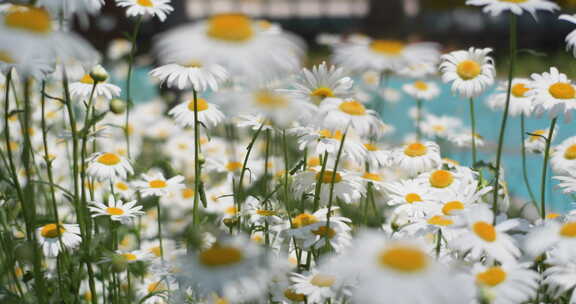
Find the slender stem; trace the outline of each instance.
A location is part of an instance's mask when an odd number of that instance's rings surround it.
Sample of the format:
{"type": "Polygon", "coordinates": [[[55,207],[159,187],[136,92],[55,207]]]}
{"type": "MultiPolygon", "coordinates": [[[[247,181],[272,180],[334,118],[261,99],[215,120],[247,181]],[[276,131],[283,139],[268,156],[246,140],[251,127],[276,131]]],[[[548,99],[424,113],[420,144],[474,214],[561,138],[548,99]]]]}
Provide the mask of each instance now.
{"type": "Polygon", "coordinates": [[[289,183],[288,185],[289,168],[288,147],[286,137],[286,130],[284,129],[282,133],[283,145],[284,167],[285,165],[284,178],[284,192],[285,190],[284,196],[285,204],[286,204],[289,217],[292,218],[292,209],[289,198],[289,183]]]}
{"type": "Polygon", "coordinates": [[[194,110],[194,166],[194,171],[195,175],[194,180],[194,194],[193,217],[193,223],[194,227],[197,227],[199,223],[198,215],[199,195],[201,174],[200,173],[200,162],[199,158],[200,148],[200,134],[199,132],[200,126],[198,118],[198,102],[197,91],[193,88],[194,110]]]}
{"type": "MultiPolygon", "coordinates": [[[[327,215],[326,214],[327,220],[326,227],[327,232],[325,235],[326,240],[324,245],[328,248],[330,248],[329,244],[329,235],[328,231],[330,231],[330,224],[331,210],[333,202],[334,189],[335,185],[337,172],[340,159],[342,154],[344,143],[346,139],[347,133],[346,129],[341,140],[339,149],[337,153],[335,162],[331,177],[329,195],[327,215]]],[[[317,181],[318,184],[322,181],[317,181]]]]}
{"type": "Polygon", "coordinates": [[[438,229],[437,236],[436,252],[436,259],[439,259],[441,251],[442,234],[442,230],[440,229],[438,229]]]}
{"type": "MultiPolygon", "coordinates": [[[[321,183],[316,182],[315,191],[313,205],[313,210],[314,212],[318,210],[319,209],[320,199],[321,189],[322,191],[321,183]]],[[[321,159],[322,164],[320,172],[320,176],[323,176],[327,165],[328,157],[328,151],[326,151],[321,159]]]]}
{"type": "Polygon", "coordinates": [[[523,112],[521,115],[521,130],[522,152],[522,164],[524,181],[530,196],[531,200],[535,203],[537,202],[530,183],[529,181],[526,162],[526,156],[525,135],[525,117],[523,112]]]}
{"type": "Polygon", "coordinates": [[[416,100],[417,106],[417,130],[416,128],[417,134],[417,140],[420,141],[421,139],[421,129],[422,111],[422,101],[419,99],[416,100]]]}
{"type": "Polygon", "coordinates": [[[495,214],[497,213],[499,188],[501,160],[506,127],[509,109],[512,86],[512,82],[514,75],[514,71],[516,60],[517,36],[517,16],[511,13],[510,16],[510,62],[508,78],[508,84],[505,107],[500,129],[496,160],[495,182],[493,196],[493,210],[495,214]]]}
{"type": "Polygon", "coordinates": [[[545,220],[546,214],[546,200],[545,202],[546,191],[547,169],[549,158],[550,152],[550,148],[554,131],[557,121],[557,117],[552,120],[550,128],[549,133],[546,139],[546,146],[544,156],[542,172],[541,187],[541,218],[545,220]]]}
{"type": "Polygon", "coordinates": [[[143,20],[143,16],[140,16],[137,21],[135,25],[133,33],[131,37],[131,49],[129,54],[128,67],[128,72],[126,80],[126,89],[127,103],[125,123],[124,132],[126,141],[126,145],[128,158],[131,158],[130,139],[130,123],[129,125],[130,117],[130,111],[132,103],[131,90],[131,82],[134,62],[135,52],[137,47],[136,42],[138,36],[139,30],[143,20]]]}
{"type": "Polygon", "coordinates": [[[476,138],[476,128],[475,113],[474,102],[473,98],[470,98],[469,103],[470,115],[471,131],[472,151],[472,167],[475,168],[477,160],[476,138]]]}
{"type": "MultiPolygon", "coordinates": [[[[265,152],[264,165],[264,188],[263,197],[268,197],[268,182],[269,178],[268,177],[269,173],[268,171],[269,165],[268,167],[270,153],[270,149],[271,133],[269,129],[267,129],[265,134],[266,136],[265,152]]],[[[265,222],[265,245],[268,246],[270,245],[270,240],[269,223],[267,219],[265,222]]],[[[269,202],[268,198],[264,202],[264,210],[270,210],[269,202]]]]}
{"type": "Polygon", "coordinates": [[[163,240],[162,229],[161,220],[162,222],[161,215],[161,211],[160,200],[161,199],[157,198],[157,221],[158,231],[159,243],[161,258],[162,261],[164,261],[164,257],[163,240]]]}

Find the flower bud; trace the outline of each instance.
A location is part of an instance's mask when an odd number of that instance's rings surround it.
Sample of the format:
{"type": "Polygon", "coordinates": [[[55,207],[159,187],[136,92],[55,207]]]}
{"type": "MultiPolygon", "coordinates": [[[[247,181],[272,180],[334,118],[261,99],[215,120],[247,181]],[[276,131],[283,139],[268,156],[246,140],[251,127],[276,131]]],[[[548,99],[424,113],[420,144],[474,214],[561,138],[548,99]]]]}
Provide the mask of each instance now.
{"type": "Polygon", "coordinates": [[[89,74],[92,79],[96,82],[103,82],[107,80],[109,76],[106,70],[100,65],[95,65],[91,70],[89,74]]]}
{"type": "Polygon", "coordinates": [[[112,113],[118,114],[122,114],[126,110],[127,106],[125,101],[120,99],[112,99],[110,102],[109,108],[112,113]]]}
{"type": "Polygon", "coordinates": [[[128,263],[127,259],[125,256],[116,254],[112,257],[111,261],[112,267],[112,271],[119,273],[125,271],[127,267],[128,263]]]}

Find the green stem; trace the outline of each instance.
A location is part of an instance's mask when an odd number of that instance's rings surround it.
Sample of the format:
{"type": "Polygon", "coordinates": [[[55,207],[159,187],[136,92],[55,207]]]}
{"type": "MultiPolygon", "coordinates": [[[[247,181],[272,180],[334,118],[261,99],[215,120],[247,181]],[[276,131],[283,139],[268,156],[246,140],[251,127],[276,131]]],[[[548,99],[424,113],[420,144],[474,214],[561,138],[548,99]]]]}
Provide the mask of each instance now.
{"type": "Polygon", "coordinates": [[[199,196],[201,175],[200,170],[200,161],[199,157],[200,153],[200,132],[199,134],[200,126],[198,116],[198,102],[197,91],[193,88],[194,110],[194,171],[195,175],[194,180],[194,192],[193,215],[193,223],[194,227],[198,227],[199,221],[198,214],[199,196]]]}
{"type": "Polygon", "coordinates": [[[476,138],[476,128],[475,111],[474,102],[473,98],[470,98],[469,103],[470,114],[471,130],[472,151],[472,167],[475,168],[477,160],[476,138]]]}
{"type": "Polygon", "coordinates": [[[544,156],[542,172],[541,187],[541,218],[544,220],[546,216],[546,200],[545,202],[546,191],[547,169],[549,158],[550,152],[550,148],[554,131],[558,119],[557,117],[552,120],[550,128],[549,133],[546,139],[546,146],[544,156]]]}
{"type": "MultiPolygon", "coordinates": [[[[271,133],[269,129],[267,129],[265,134],[266,136],[265,152],[264,165],[264,188],[263,197],[268,197],[268,180],[269,180],[268,176],[269,174],[268,169],[268,165],[270,153],[270,145],[271,133]]],[[[265,222],[265,245],[268,247],[270,244],[270,239],[269,224],[267,220],[265,222]]],[[[264,202],[264,210],[270,210],[270,204],[268,198],[264,202]]]]}
{"type": "Polygon", "coordinates": [[[527,171],[526,156],[525,135],[525,117],[523,112],[521,115],[521,130],[522,152],[522,164],[524,181],[526,186],[529,193],[529,195],[533,203],[537,202],[530,183],[529,180],[527,171]]]}
{"type": "Polygon", "coordinates": [[[136,40],[138,36],[139,30],[143,20],[143,16],[140,16],[137,21],[135,25],[134,30],[130,38],[131,42],[131,49],[129,55],[128,68],[128,72],[126,82],[126,89],[127,103],[125,123],[124,132],[126,141],[127,153],[129,159],[131,158],[130,139],[130,123],[129,125],[130,117],[130,111],[132,103],[131,90],[131,81],[133,69],[135,53],[136,49],[136,40]]]}
{"type": "Polygon", "coordinates": [[[157,220],[158,230],[159,244],[161,256],[161,260],[164,261],[163,239],[162,231],[161,218],[161,211],[160,200],[161,199],[157,198],[157,205],[156,203],[157,209],[157,220]]]}
{"type": "MultiPolygon", "coordinates": [[[[315,191],[313,205],[313,210],[314,212],[318,210],[319,208],[321,189],[322,191],[321,183],[317,182],[315,187],[315,191]]],[[[322,164],[320,172],[320,176],[323,176],[327,165],[328,157],[328,151],[325,151],[324,155],[323,156],[320,160],[321,160],[322,164]]]]}
{"type": "Polygon", "coordinates": [[[517,36],[517,19],[516,15],[511,13],[510,16],[510,62],[508,78],[508,84],[505,107],[500,129],[496,160],[496,164],[495,181],[493,199],[493,210],[495,215],[497,213],[500,176],[501,159],[503,150],[504,139],[510,103],[512,86],[512,81],[514,76],[514,72],[516,60],[517,36]]]}
{"type": "MultiPolygon", "coordinates": [[[[328,207],[327,213],[326,218],[327,216],[326,230],[330,232],[330,224],[331,210],[333,202],[334,189],[335,185],[336,177],[337,172],[339,163],[343,149],[344,143],[347,135],[347,131],[346,129],[341,140],[339,149],[337,153],[335,162],[331,178],[329,194],[328,207]]],[[[326,238],[325,243],[325,247],[330,248],[329,243],[329,233],[326,233],[325,238],[326,238]]],[[[319,183],[319,181],[316,182],[319,183]]]]}

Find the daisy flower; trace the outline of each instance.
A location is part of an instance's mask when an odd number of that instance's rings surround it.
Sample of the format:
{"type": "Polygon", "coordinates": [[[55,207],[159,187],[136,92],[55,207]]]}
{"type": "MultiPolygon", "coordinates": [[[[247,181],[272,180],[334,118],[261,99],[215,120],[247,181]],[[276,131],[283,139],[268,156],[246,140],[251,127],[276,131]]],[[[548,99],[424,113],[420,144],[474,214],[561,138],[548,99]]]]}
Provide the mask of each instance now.
{"type": "Polygon", "coordinates": [[[117,250],[109,257],[102,259],[103,262],[111,263],[117,259],[121,259],[124,263],[130,264],[138,262],[150,261],[154,256],[152,253],[140,250],[128,251],[117,250]]]}
{"type": "Polygon", "coordinates": [[[525,249],[527,254],[535,258],[549,250],[554,249],[556,254],[558,254],[564,257],[576,257],[576,221],[571,220],[566,222],[551,221],[547,221],[540,226],[532,229],[527,235],[525,239],[525,249]]]}
{"type": "Polygon", "coordinates": [[[75,224],[63,224],[49,223],[37,229],[38,240],[45,256],[48,257],[57,257],[60,251],[66,248],[69,249],[74,249],[82,242],[79,225],[75,224]]]}
{"type": "Polygon", "coordinates": [[[334,180],[334,188],[333,199],[339,199],[347,203],[351,203],[360,197],[361,185],[350,175],[342,171],[334,172],[328,169],[322,172],[311,167],[309,170],[297,173],[294,177],[294,184],[293,184],[296,196],[298,197],[304,193],[315,193],[316,185],[320,182],[320,202],[324,203],[328,203],[332,181],[334,180]]]}
{"type": "MultiPolygon", "coordinates": [[[[512,86],[510,96],[509,115],[514,116],[522,114],[526,116],[531,115],[533,108],[532,96],[527,94],[530,90],[528,87],[530,80],[522,78],[515,78],[512,82],[512,86]]],[[[490,96],[487,100],[487,105],[493,110],[497,109],[502,110],[505,108],[505,102],[506,104],[508,86],[506,82],[500,84],[497,89],[497,93],[490,96]]]]}
{"type": "Polygon", "coordinates": [[[327,98],[321,103],[319,111],[322,116],[322,125],[330,129],[345,129],[350,125],[360,136],[367,135],[378,128],[380,121],[375,111],[367,109],[365,107],[361,102],[351,99],[327,98]]]}
{"type": "Polygon", "coordinates": [[[86,170],[87,174],[96,178],[101,181],[119,178],[122,179],[126,179],[128,175],[133,173],[133,169],[130,163],[124,158],[116,153],[104,152],[97,152],[88,157],[88,166],[86,170]]]}
{"type": "MultiPolygon", "coordinates": [[[[94,86],[94,80],[89,74],[85,74],[79,81],[70,83],[70,94],[74,97],[85,99],[89,97],[94,86]]],[[[107,99],[111,99],[120,95],[121,90],[118,86],[104,82],[98,82],[94,90],[94,97],[98,97],[101,96],[107,99]]]]}
{"type": "MultiPolygon", "coordinates": [[[[204,124],[208,127],[214,127],[224,120],[224,115],[215,104],[209,103],[203,98],[197,98],[196,103],[198,114],[198,121],[204,124]]],[[[194,126],[194,117],[195,103],[193,98],[191,100],[181,103],[170,110],[168,114],[174,117],[177,124],[183,127],[194,126]]]]}
{"type": "Polygon", "coordinates": [[[435,82],[429,82],[418,80],[411,83],[404,84],[402,87],[402,90],[411,97],[417,100],[429,101],[435,98],[440,94],[440,90],[438,86],[435,82]]]}
{"type": "Polygon", "coordinates": [[[438,44],[432,43],[412,43],[408,44],[404,42],[395,40],[376,40],[366,39],[365,41],[351,42],[344,43],[335,47],[333,59],[336,63],[352,71],[359,71],[374,70],[379,72],[386,71],[396,71],[413,64],[420,63],[436,63],[440,56],[438,44]]]}
{"type": "Polygon", "coordinates": [[[476,182],[477,174],[468,167],[458,166],[450,170],[439,169],[423,173],[416,177],[426,186],[439,195],[444,195],[448,193],[457,192],[464,186],[476,182]]]}
{"type": "Polygon", "coordinates": [[[146,174],[142,174],[143,180],[133,182],[134,186],[138,188],[143,197],[152,196],[157,196],[161,197],[169,194],[174,191],[178,191],[186,187],[183,183],[184,179],[185,180],[184,176],[178,175],[173,177],[167,180],[162,173],[158,172],[159,173],[146,174]]]}
{"type": "Polygon", "coordinates": [[[566,123],[570,122],[572,118],[572,112],[576,107],[576,87],[568,77],[564,74],[559,72],[556,67],[551,67],[550,72],[546,72],[539,74],[535,73],[531,75],[532,81],[527,86],[531,89],[527,94],[533,98],[534,108],[534,114],[540,117],[546,112],[550,119],[563,115],[566,123]]]}
{"type": "Polygon", "coordinates": [[[377,168],[390,166],[393,161],[392,155],[391,151],[385,150],[376,143],[364,143],[363,145],[366,151],[364,157],[364,161],[368,163],[370,167],[375,169],[377,168]]]}
{"type": "Polygon", "coordinates": [[[436,136],[446,138],[452,134],[456,133],[458,129],[462,127],[462,122],[459,118],[448,116],[438,116],[431,114],[425,114],[422,122],[421,123],[421,129],[423,133],[427,136],[432,137],[436,136]]]}
{"type": "Polygon", "coordinates": [[[298,121],[306,121],[314,118],[317,108],[315,105],[297,97],[290,95],[283,91],[269,87],[263,87],[250,90],[245,99],[248,103],[239,103],[235,105],[231,105],[231,109],[238,108],[237,112],[247,112],[251,114],[262,114],[272,125],[276,125],[282,128],[291,126],[298,121]]]}
{"type": "Polygon", "coordinates": [[[204,65],[199,62],[192,62],[187,65],[174,64],[174,63],[161,66],[156,68],[149,73],[152,76],[160,79],[161,83],[166,83],[168,87],[182,89],[192,89],[198,92],[203,92],[209,89],[213,91],[217,91],[219,86],[229,78],[228,73],[223,67],[217,64],[210,64],[204,65]]]}
{"type": "MultiPolygon", "coordinates": [[[[533,153],[543,153],[545,149],[546,145],[546,138],[549,134],[550,128],[540,129],[529,132],[529,133],[534,134],[526,137],[524,143],[526,151],[533,153]]],[[[552,142],[556,137],[558,133],[558,126],[555,126],[553,134],[552,142]]]]}
{"type": "Polygon", "coordinates": [[[439,199],[432,193],[431,193],[429,188],[425,187],[417,180],[406,179],[394,182],[386,183],[384,186],[387,191],[389,199],[387,203],[389,205],[395,207],[394,212],[397,214],[402,213],[407,215],[412,220],[419,219],[432,213],[436,213],[440,210],[439,199]]]}
{"type": "MultiPolygon", "coordinates": [[[[565,39],[566,45],[566,49],[569,50],[567,51],[572,50],[574,56],[576,57],[576,30],[574,30],[569,33],[565,39]]],[[[576,15],[571,15],[563,14],[559,16],[559,19],[562,20],[570,22],[574,24],[576,24],[576,15]]]]}
{"type": "Polygon", "coordinates": [[[211,246],[180,258],[181,273],[177,275],[184,286],[190,287],[201,296],[208,296],[215,294],[235,302],[243,302],[252,300],[266,293],[266,287],[270,280],[271,273],[268,269],[272,260],[262,247],[242,236],[238,236],[226,239],[219,239],[211,246]]]}
{"type": "Polygon", "coordinates": [[[54,1],[50,0],[37,0],[36,5],[45,8],[55,15],[62,13],[66,16],[69,16],[75,14],[86,14],[84,13],[93,14],[99,12],[101,8],[104,4],[104,0],[58,0],[54,1]]]}
{"type": "Polygon", "coordinates": [[[443,81],[446,83],[452,82],[452,92],[460,95],[464,98],[473,98],[477,97],[485,91],[490,86],[494,83],[495,73],[495,69],[493,59],[487,55],[493,51],[489,48],[479,49],[471,47],[467,50],[461,50],[452,52],[442,56],[442,62],[440,66],[443,81]]]}
{"type": "Polygon", "coordinates": [[[14,70],[20,75],[24,77],[31,77],[35,79],[44,79],[46,76],[54,71],[54,60],[43,51],[42,50],[29,45],[27,42],[17,37],[16,38],[0,36],[0,72],[7,74],[10,70],[14,70]]]}
{"type": "Polygon", "coordinates": [[[396,165],[410,175],[415,175],[419,173],[435,169],[440,167],[442,162],[440,155],[439,146],[433,142],[413,142],[403,146],[403,147],[397,149],[392,152],[392,156],[396,165]]]}
{"type": "Polygon", "coordinates": [[[553,178],[561,182],[558,185],[559,188],[562,188],[563,192],[564,193],[568,194],[569,193],[576,193],[576,177],[573,172],[566,176],[554,176],[553,178]]]}
{"type": "MultiPolygon", "coordinates": [[[[473,139],[472,133],[470,129],[463,129],[458,132],[454,133],[448,135],[447,139],[455,145],[459,147],[472,147],[472,137],[473,139]]],[[[481,147],[485,145],[484,137],[477,133],[474,133],[474,137],[475,141],[474,142],[477,147],[481,147]]]]}
{"type": "Polygon", "coordinates": [[[510,262],[514,263],[521,253],[516,244],[515,240],[505,232],[514,228],[519,224],[514,220],[503,221],[495,226],[491,223],[493,223],[494,216],[492,212],[486,205],[479,204],[462,211],[462,223],[467,229],[459,238],[452,241],[449,245],[461,252],[469,252],[468,256],[473,259],[478,260],[484,255],[504,263],[510,262]]]}
{"type": "Polygon", "coordinates": [[[284,90],[299,99],[307,101],[316,104],[320,104],[324,99],[329,97],[344,98],[350,97],[353,93],[352,89],[354,82],[350,77],[346,76],[342,68],[334,66],[328,66],[325,61],[319,65],[314,67],[310,70],[304,68],[292,84],[294,89],[284,90]]]}
{"type": "MultiPolygon", "coordinates": [[[[267,223],[271,225],[282,223],[282,219],[279,216],[279,212],[272,209],[266,209],[264,205],[261,204],[259,200],[252,196],[249,196],[245,202],[245,207],[242,211],[248,214],[250,218],[250,222],[257,225],[263,225],[267,223]]],[[[271,202],[270,205],[274,206],[271,202]]]]}
{"type": "Polygon", "coordinates": [[[116,200],[113,195],[109,195],[107,206],[99,202],[93,202],[89,209],[94,213],[91,217],[105,216],[109,216],[111,220],[119,222],[123,224],[129,224],[132,219],[144,214],[142,210],[143,206],[136,206],[137,202],[136,200],[124,203],[122,200],[116,200]]]}
{"type": "Polygon", "coordinates": [[[353,303],[404,303],[408,304],[425,303],[446,303],[453,304],[470,302],[473,297],[473,284],[453,271],[444,268],[428,255],[424,245],[418,242],[401,240],[389,240],[380,232],[370,231],[359,235],[351,247],[350,251],[337,258],[334,267],[334,272],[341,278],[359,278],[352,293],[353,303]]]}
{"type": "Polygon", "coordinates": [[[490,303],[499,304],[508,304],[523,303],[533,299],[539,286],[540,275],[536,272],[527,268],[521,264],[511,263],[498,266],[494,266],[490,267],[479,264],[475,265],[472,271],[476,281],[476,285],[481,289],[481,294],[485,296],[490,303]]]}
{"type": "Polygon", "coordinates": [[[436,62],[417,62],[419,63],[414,63],[407,66],[398,71],[398,75],[414,79],[422,79],[429,76],[434,75],[438,73],[437,65],[436,62]]]}
{"type": "Polygon", "coordinates": [[[127,199],[131,198],[135,192],[132,186],[128,183],[126,181],[118,180],[119,181],[115,181],[113,185],[114,189],[114,193],[115,193],[127,199]]]}
{"type": "Polygon", "coordinates": [[[116,0],[116,5],[120,7],[126,8],[127,6],[126,14],[128,17],[137,16],[146,16],[144,15],[156,16],[162,22],[164,22],[168,14],[173,11],[173,7],[170,4],[170,0],[116,0]]]}
{"type": "Polygon", "coordinates": [[[294,284],[291,288],[296,293],[305,295],[308,303],[323,303],[328,299],[335,297],[338,294],[341,283],[336,275],[327,273],[320,272],[315,269],[310,272],[302,274],[292,273],[291,280],[294,284]]]}
{"type": "Polygon", "coordinates": [[[475,6],[483,6],[483,12],[488,13],[492,16],[497,16],[506,10],[516,15],[522,15],[524,11],[529,12],[536,19],[536,11],[541,10],[552,12],[560,8],[557,4],[547,0],[473,0],[467,0],[465,4],[475,6]]]}
{"type": "Polygon", "coordinates": [[[544,277],[543,284],[547,285],[548,289],[547,290],[554,298],[558,298],[568,291],[572,303],[576,297],[576,290],[573,289],[576,285],[576,262],[573,258],[559,257],[553,256],[546,258],[546,264],[549,265],[544,272],[544,277]]]}
{"type": "Polygon", "coordinates": [[[550,160],[553,170],[559,174],[568,174],[576,168],[576,136],[572,136],[564,140],[562,143],[555,147],[553,149],[552,155],[550,160]]]}
{"type": "Polygon", "coordinates": [[[342,143],[344,133],[340,130],[321,129],[308,127],[297,127],[289,129],[289,132],[295,134],[298,138],[298,148],[302,151],[306,149],[314,154],[312,155],[323,155],[327,152],[330,156],[335,156],[338,151],[341,144],[343,144],[342,158],[351,159],[357,162],[362,162],[367,152],[360,142],[354,140],[354,135],[351,130],[347,135],[346,140],[342,143]]]}
{"type": "Polygon", "coordinates": [[[333,214],[340,208],[334,206],[331,210],[330,222],[328,226],[327,217],[328,209],[324,208],[320,209],[312,214],[306,213],[302,213],[294,217],[291,222],[291,229],[287,231],[289,235],[294,236],[297,240],[302,242],[302,247],[308,249],[312,248],[318,249],[326,247],[326,240],[335,252],[340,252],[350,244],[352,238],[350,233],[351,229],[350,225],[351,219],[333,214]]]}

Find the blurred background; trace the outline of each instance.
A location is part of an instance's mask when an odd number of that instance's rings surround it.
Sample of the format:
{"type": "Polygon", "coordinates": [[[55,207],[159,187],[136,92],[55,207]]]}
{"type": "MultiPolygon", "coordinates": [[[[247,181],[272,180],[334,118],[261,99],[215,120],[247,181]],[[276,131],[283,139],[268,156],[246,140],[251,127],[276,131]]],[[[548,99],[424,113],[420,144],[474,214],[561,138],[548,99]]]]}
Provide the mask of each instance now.
{"type": "MultiPolygon", "coordinates": [[[[346,35],[354,33],[364,33],[376,38],[410,41],[432,41],[440,43],[444,52],[472,46],[493,48],[499,77],[505,77],[508,63],[508,19],[506,13],[498,17],[492,17],[482,13],[481,9],[464,5],[465,0],[171,0],[175,10],[164,23],[151,19],[144,22],[138,42],[139,64],[135,78],[138,86],[136,102],[146,102],[159,94],[157,86],[150,83],[147,73],[154,62],[149,55],[154,36],[176,26],[203,19],[218,13],[238,12],[279,23],[288,31],[295,33],[305,40],[309,47],[307,66],[329,59],[330,50],[316,43],[317,35],[327,33],[346,35]]],[[[516,76],[527,77],[532,73],[542,73],[554,65],[574,79],[576,72],[573,55],[565,50],[564,38],[576,25],[557,20],[560,12],[552,13],[543,12],[535,18],[526,14],[519,18],[519,62],[516,76]]],[[[107,0],[103,14],[91,20],[89,28],[76,23],[76,28],[96,46],[104,52],[113,38],[121,38],[134,27],[124,15],[124,10],[116,7],[113,1],[107,0]]],[[[406,114],[416,103],[400,93],[405,79],[395,78],[390,83],[390,88],[400,96],[393,102],[387,101],[381,113],[385,122],[394,126],[397,130],[388,140],[394,144],[401,143],[405,136],[414,131],[413,121],[406,114]]],[[[519,118],[514,118],[509,121],[506,138],[504,161],[511,194],[526,199],[528,195],[521,177],[520,138],[519,118]]],[[[492,91],[476,100],[479,133],[486,139],[487,145],[480,150],[481,159],[493,162],[502,112],[491,111],[485,104],[485,99],[492,91]]],[[[443,84],[441,97],[425,105],[427,111],[436,115],[447,115],[459,117],[468,126],[468,102],[452,95],[448,86],[443,84]]],[[[571,204],[576,199],[560,194],[552,181],[549,185],[547,200],[552,203],[554,211],[560,212],[571,208],[571,204]]],[[[542,159],[542,155],[529,155],[528,168],[533,189],[538,189],[542,159]]],[[[443,146],[443,154],[466,164],[470,164],[470,150],[443,146]]],[[[554,145],[568,137],[576,135],[576,123],[561,123],[554,145]]],[[[548,127],[549,119],[529,118],[527,122],[527,130],[532,131],[548,127]]],[[[576,9],[576,0],[558,0],[564,14],[572,14],[576,9]]]]}

